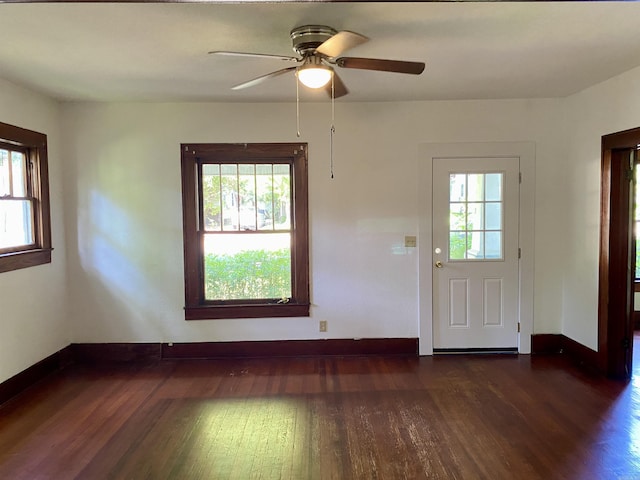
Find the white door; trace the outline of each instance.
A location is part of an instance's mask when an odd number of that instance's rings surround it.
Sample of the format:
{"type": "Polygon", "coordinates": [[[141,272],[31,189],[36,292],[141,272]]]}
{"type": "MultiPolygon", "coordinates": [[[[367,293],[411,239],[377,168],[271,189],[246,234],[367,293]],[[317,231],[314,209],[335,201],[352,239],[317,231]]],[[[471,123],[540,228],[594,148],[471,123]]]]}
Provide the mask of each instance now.
{"type": "Polygon", "coordinates": [[[504,158],[433,158],[433,344],[434,350],[515,349],[518,345],[518,300],[519,296],[518,267],[519,157],[504,158]]]}

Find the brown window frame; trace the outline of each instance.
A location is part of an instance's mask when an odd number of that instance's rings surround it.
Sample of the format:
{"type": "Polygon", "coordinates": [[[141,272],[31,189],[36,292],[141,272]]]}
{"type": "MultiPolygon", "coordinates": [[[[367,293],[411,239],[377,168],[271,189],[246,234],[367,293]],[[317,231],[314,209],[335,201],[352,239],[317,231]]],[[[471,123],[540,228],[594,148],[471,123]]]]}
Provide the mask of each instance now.
{"type": "Polygon", "coordinates": [[[308,187],[307,144],[300,143],[209,144],[181,144],[181,164],[184,254],[185,306],[185,320],[285,317],[309,317],[310,300],[309,293],[308,187]],[[291,281],[292,295],[287,302],[255,301],[220,303],[205,300],[203,263],[202,236],[199,227],[199,194],[198,167],[204,163],[251,162],[266,161],[288,162],[292,167],[292,243],[291,247],[292,263],[291,281]]]}
{"type": "Polygon", "coordinates": [[[9,249],[0,250],[0,273],[51,263],[51,254],[52,250],[49,193],[47,142],[47,138],[45,134],[0,122],[0,146],[11,150],[25,152],[27,161],[27,186],[28,194],[32,201],[34,232],[34,244],[9,249]]]}

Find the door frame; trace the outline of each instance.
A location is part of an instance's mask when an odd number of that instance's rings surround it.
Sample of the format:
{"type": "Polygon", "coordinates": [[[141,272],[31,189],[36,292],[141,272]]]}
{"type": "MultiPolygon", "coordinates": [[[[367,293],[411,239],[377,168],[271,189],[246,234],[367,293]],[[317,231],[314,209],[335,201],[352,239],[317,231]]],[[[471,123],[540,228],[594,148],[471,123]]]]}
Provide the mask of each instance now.
{"type": "Polygon", "coordinates": [[[520,329],[518,340],[518,353],[527,354],[531,352],[531,336],[533,332],[534,257],[535,165],[535,144],[531,142],[492,142],[488,143],[427,143],[419,145],[418,159],[419,221],[419,290],[419,355],[433,355],[433,287],[432,266],[434,261],[432,231],[433,202],[432,195],[433,171],[433,158],[519,157],[521,177],[519,211],[519,245],[522,254],[519,263],[519,287],[518,310],[520,329]]]}
{"type": "Polygon", "coordinates": [[[640,127],[602,136],[600,238],[598,312],[598,368],[608,376],[616,378],[628,378],[630,374],[633,350],[633,306],[634,284],[629,273],[630,267],[629,255],[632,251],[632,212],[631,208],[633,190],[624,164],[628,161],[628,151],[635,150],[640,143],[640,127]],[[622,344],[626,337],[630,341],[628,353],[622,344]]]}

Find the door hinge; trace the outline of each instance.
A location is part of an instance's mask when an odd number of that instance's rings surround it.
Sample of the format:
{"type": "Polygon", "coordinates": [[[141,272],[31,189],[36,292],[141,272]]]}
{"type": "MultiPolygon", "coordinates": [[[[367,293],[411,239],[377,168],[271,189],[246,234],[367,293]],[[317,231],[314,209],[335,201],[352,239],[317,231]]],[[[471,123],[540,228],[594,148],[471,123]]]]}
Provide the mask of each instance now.
{"type": "Polygon", "coordinates": [[[522,181],[522,174],[523,173],[519,172],[519,182],[521,185],[522,181]]]}
{"type": "Polygon", "coordinates": [[[518,259],[521,259],[521,248],[518,248],[518,259]]]}
{"type": "Polygon", "coordinates": [[[521,329],[521,325],[519,321],[517,324],[517,332],[520,333],[521,329]]]}

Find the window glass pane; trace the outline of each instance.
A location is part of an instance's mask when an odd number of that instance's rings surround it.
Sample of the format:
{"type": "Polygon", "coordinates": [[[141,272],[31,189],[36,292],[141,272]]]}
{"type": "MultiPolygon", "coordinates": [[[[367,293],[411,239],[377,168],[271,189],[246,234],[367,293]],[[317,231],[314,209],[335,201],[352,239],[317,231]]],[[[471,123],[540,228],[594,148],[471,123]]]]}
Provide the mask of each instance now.
{"type": "Polygon", "coordinates": [[[274,205],[275,199],[273,193],[273,164],[256,164],[256,189],[258,225],[258,230],[273,230],[274,226],[273,221],[274,205]]]}
{"type": "Polygon", "coordinates": [[[501,230],[502,226],[502,203],[495,202],[485,203],[485,230],[501,230]]]}
{"type": "Polygon", "coordinates": [[[257,230],[256,188],[255,164],[238,164],[239,178],[239,198],[240,208],[239,212],[240,230],[257,230]]]}
{"type": "Polygon", "coordinates": [[[484,203],[469,203],[467,206],[468,210],[467,217],[467,230],[480,230],[484,228],[484,203]]]}
{"type": "Polygon", "coordinates": [[[467,248],[466,243],[466,232],[450,232],[449,249],[449,259],[456,260],[466,259],[466,252],[467,248]]]}
{"type": "Polygon", "coordinates": [[[485,232],[485,257],[488,259],[501,259],[503,255],[502,254],[502,232],[485,232]]]}
{"type": "Polygon", "coordinates": [[[238,233],[236,234],[205,234],[204,242],[205,300],[276,299],[291,297],[291,233],[262,233],[248,234],[238,233]]]}
{"type": "Polygon", "coordinates": [[[221,185],[220,166],[217,164],[204,164],[202,172],[203,217],[204,219],[204,229],[208,231],[220,231],[222,223],[221,211],[222,207],[221,198],[221,185]]]}
{"type": "Polygon", "coordinates": [[[484,259],[484,232],[474,231],[472,232],[468,232],[468,245],[467,258],[472,259],[484,259]]]}
{"type": "Polygon", "coordinates": [[[485,201],[502,201],[502,173],[490,173],[485,175],[485,201]]]}
{"type": "Polygon", "coordinates": [[[466,201],[466,174],[450,174],[450,201],[455,202],[466,201]]]}
{"type": "Polygon", "coordinates": [[[464,231],[466,223],[466,204],[462,203],[454,203],[450,205],[450,231],[464,231]]]}
{"type": "Polygon", "coordinates": [[[10,184],[9,165],[9,151],[0,149],[0,196],[9,195],[11,194],[10,184]]]}
{"type": "Polygon", "coordinates": [[[220,164],[221,171],[222,221],[222,229],[226,231],[235,231],[239,230],[239,216],[238,171],[237,164],[220,164]]]}
{"type": "Polygon", "coordinates": [[[13,197],[27,197],[26,184],[26,162],[25,155],[21,152],[11,152],[13,189],[13,197]]]}
{"type": "Polygon", "coordinates": [[[484,201],[484,174],[468,174],[468,196],[467,201],[471,202],[474,201],[484,201]]]}
{"type": "Polygon", "coordinates": [[[275,164],[273,167],[274,171],[273,180],[274,210],[274,228],[277,230],[290,230],[291,226],[291,220],[290,216],[291,206],[291,199],[290,166],[287,164],[275,164]]]}
{"type": "Polygon", "coordinates": [[[34,243],[32,210],[30,200],[6,200],[0,200],[0,249],[9,248],[26,245],[30,245],[34,243]]]}

